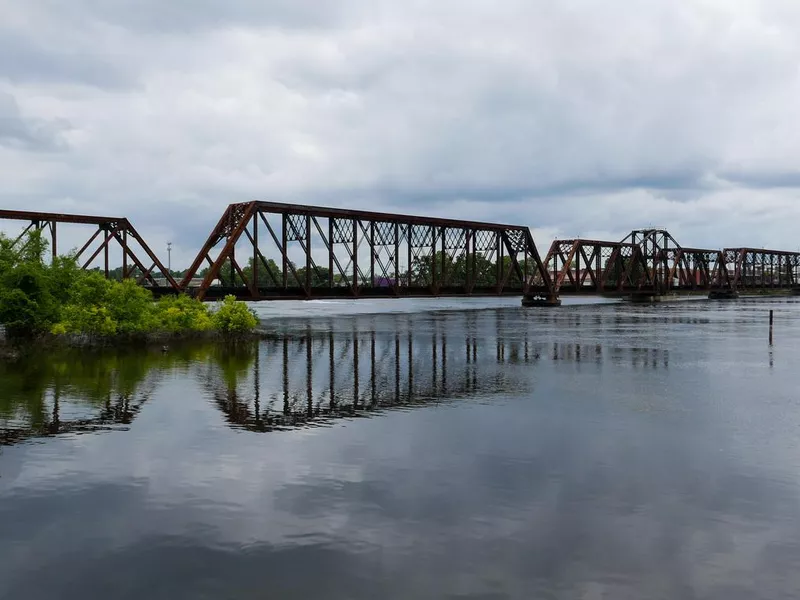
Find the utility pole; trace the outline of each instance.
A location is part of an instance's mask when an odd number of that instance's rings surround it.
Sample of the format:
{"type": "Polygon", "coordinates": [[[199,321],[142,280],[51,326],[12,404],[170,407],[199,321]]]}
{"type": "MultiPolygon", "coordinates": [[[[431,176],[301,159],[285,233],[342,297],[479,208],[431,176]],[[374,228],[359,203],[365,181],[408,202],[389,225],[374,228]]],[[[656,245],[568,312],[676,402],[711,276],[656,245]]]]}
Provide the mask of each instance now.
{"type": "Polygon", "coordinates": [[[167,243],[168,259],[168,270],[171,275],[171,255],[172,243],[171,241],[167,243]]]}

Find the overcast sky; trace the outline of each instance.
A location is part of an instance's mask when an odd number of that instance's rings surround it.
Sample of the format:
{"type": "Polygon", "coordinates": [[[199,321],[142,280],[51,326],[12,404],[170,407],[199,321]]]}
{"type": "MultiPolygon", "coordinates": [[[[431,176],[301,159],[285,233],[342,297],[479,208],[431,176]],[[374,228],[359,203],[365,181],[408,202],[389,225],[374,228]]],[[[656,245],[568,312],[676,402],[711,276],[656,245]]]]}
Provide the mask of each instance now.
{"type": "Polygon", "coordinates": [[[800,4],[795,0],[485,0],[69,0],[0,0],[0,207],[126,215],[157,249],[172,238],[179,261],[192,257],[228,203],[256,199],[363,208],[518,223],[532,226],[542,253],[554,236],[620,238],[633,227],[667,226],[681,243],[700,246],[747,245],[798,249],[800,214],[800,118],[800,4]]]}

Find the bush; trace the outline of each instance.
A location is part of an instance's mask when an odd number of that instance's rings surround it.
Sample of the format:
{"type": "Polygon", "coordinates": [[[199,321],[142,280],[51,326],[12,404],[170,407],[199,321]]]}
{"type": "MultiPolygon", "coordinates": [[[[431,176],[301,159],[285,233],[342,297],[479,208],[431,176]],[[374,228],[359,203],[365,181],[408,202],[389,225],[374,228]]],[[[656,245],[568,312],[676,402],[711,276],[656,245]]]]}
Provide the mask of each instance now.
{"type": "Polygon", "coordinates": [[[151,292],[139,286],[132,280],[125,280],[120,282],[107,280],[97,272],[78,276],[74,282],[68,295],[68,302],[61,312],[61,321],[51,329],[51,333],[80,333],[95,336],[109,336],[116,335],[133,336],[147,333],[157,328],[157,317],[151,292]]]}
{"type": "Polygon", "coordinates": [[[111,289],[111,283],[95,272],[90,274],[82,274],[74,280],[67,295],[67,304],[61,309],[61,320],[52,328],[50,332],[63,331],[70,333],[80,333],[95,336],[105,336],[117,334],[117,324],[106,304],[107,298],[111,289]]]}
{"type": "Polygon", "coordinates": [[[252,332],[258,326],[258,320],[254,312],[243,302],[237,302],[235,296],[231,295],[225,297],[221,304],[211,317],[214,328],[218,331],[227,335],[234,334],[240,334],[252,332]]]}
{"type": "Polygon", "coordinates": [[[138,336],[151,333],[205,332],[213,329],[227,335],[249,333],[259,324],[255,314],[243,303],[237,302],[233,296],[227,297],[213,314],[207,304],[184,295],[166,297],[155,303],[151,292],[132,280],[108,281],[99,273],[88,273],[82,270],[73,256],[57,257],[48,265],[44,261],[47,245],[37,230],[16,244],[0,233],[0,324],[4,325],[9,336],[23,339],[48,331],[54,335],[79,334],[104,337],[117,336],[138,336]]]}
{"type": "Polygon", "coordinates": [[[69,304],[62,310],[62,321],[56,324],[50,331],[54,333],[60,332],[86,334],[93,336],[111,336],[118,333],[118,324],[113,318],[108,308],[101,305],[87,305],[69,304]]]}
{"type": "Polygon", "coordinates": [[[156,306],[156,325],[159,330],[174,333],[185,331],[203,332],[212,329],[212,320],[207,306],[200,301],[184,295],[166,296],[159,300],[156,306]]]}
{"type": "Polygon", "coordinates": [[[39,304],[20,289],[9,289],[0,291],[0,321],[5,325],[8,335],[12,338],[30,336],[45,330],[50,324],[45,315],[45,311],[41,310],[39,304]]]}
{"type": "Polygon", "coordinates": [[[60,306],[54,292],[56,287],[49,268],[42,263],[40,256],[42,252],[40,234],[36,232],[20,251],[15,251],[13,246],[7,239],[0,237],[0,321],[6,328],[11,337],[31,336],[48,330],[53,323],[58,320],[60,306]]]}
{"type": "Polygon", "coordinates": [[[112,319],[116,324],[117,334],[131,335],[149,332],[156,328],[156,317],[153,297],[150,291],[140,286],[134,280],[129,279],[119,282],[111,282],[105,300],[105,305],[112,319]]]}

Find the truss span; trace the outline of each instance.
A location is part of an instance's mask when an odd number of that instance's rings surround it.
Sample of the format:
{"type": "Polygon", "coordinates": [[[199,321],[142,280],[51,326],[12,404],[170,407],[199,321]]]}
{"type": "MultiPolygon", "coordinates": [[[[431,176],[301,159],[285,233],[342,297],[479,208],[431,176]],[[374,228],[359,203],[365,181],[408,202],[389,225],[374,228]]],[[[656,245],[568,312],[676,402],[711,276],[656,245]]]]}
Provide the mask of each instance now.
{"type": "Polygon", "coordinates": [[[23,231],[11,244],[26,244],[26,232],[37,231],[48,239],[53,257],[58,256],[62,233],[77,244],[72,251],[84,269],[93,269],[110,278],[133,278],[158,294],[186,292],[210,301],[230,294],[246,300],[459,296],[524,296],[523,304],[557,305],[560,294],[653,296],[677,292],[702,292],[718,298],[734,297],[741,292],[800,291],[800,253],[744,247],[719,250],[683,247],[664,229],[637,229],[620,241],[576,239],[555,240],[542,260],[529,228],[521,226],[257,201],[229,205],[180,281],[165,267],[127,218],[0,210],[0,219],[26,222],[23,231]]]}
{"type": "Polygon", "coordinates": [[[528,293],[531,281],[537,277],[550,284],[529,229],[525,227],[468,221],[262,202],[229,205],[179,286],[187,290],[192,280],[203,278],[195,292],[198,297],[211,299],[230,294],[249,300],[451,296],[522,295],[528,293]]]}

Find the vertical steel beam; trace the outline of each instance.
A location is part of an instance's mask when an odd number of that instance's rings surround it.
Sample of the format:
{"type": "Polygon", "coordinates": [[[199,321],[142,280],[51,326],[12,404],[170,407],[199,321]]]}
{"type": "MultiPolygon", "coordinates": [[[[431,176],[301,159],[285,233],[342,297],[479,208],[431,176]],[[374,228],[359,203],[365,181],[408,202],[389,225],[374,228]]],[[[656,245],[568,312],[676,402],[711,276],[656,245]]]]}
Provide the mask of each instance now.
{"type": "Polygon", "coordinates": [[[437,273],[436,256],[436,227],[432,225],[427,225],[428,230],[431,234],[431,257],[430,261],[431,267],[431,285],[434,295],[438,295],[439,289],[437,273]]]}
{"type": "Polygon", "coordinates": [[[353,239],[352,243],[353,263],[353,280],[354,284],[353,288],[355,297],[358,297],[360,287],[358,261],[358,229],[359,221],[355,218],[352,219],[352,227],[353,239]]]}
{"type": "Polygon", "coordinates": [[[52,260],[55,261],[58,255],[57,250],[57,221],[50,221],[51,237],[51,242],[52,246],[51,251],[52,260]]]}
{"type": "Polygon", "coordinates": [[[128,265],[128,255],[129,251],[128,244],[128,228],[126,227],[122,232],[122,276],[123,280],[129,278],[128,265]]]}
{"type": "Polygon", "coordinates": [[[408,287],[413,287],[413,271],[412,267],[413,259],[413,252],[412,248],[413,244],[413,231],[414,225],[409,224],[406,225],[407,253],[407,259],[408,287]]]}
{"type": "Polygon", "coordinates": [[[334,217],[328,217],[328,263],[329,273],[328,277],[329,281],[329,286],[332,290],[334,286],[334,255],[335,251],[334,236],[334,217]]]}
{"type": "Polygon", "coordinates": [[[253,235],[251,243],[253,247],[252,266],[252,289],[256,292],[256,297],[260,297],[259,284],[259,270],[260,264],[259,249],[258,245],[259,241],[258,232],[258,225],[259,219],[258,215],[253,215],[253,235]]]}
{"type": "Polygon", "coordinates": [[[394,250],[394,291],[396,296],[399,296],[400,284],[399,258],[400,248],[400,224],[396,222],[394,225],[394,235],[395,239],[394,250]]]}
{"type": "Polygon", "coordinates": [[[288,286],[288,261],[289,263],[287,248],[287,240],[288,238],[287,233],[288,215],[284,212],[282,215],[282,243],[281,248],[283,288],[286,289],[288,286]]]}
{"type": "Polygon", "coordinates": [[[440,287],[446,286],[448,282],[447,255],[446,245],[447,229],[446,227],[442,227],[440,231],[441,231],[441,273],[440,280],[441,284],[440,287]]]}
{"type": "Polygon", "coordinates": [[[368,239],[370,250],[370,287],[375,287],[375,258],[376,253],[375,238],[375,222],[370,220],[369,225],[369,241],[368,239]]]}
{"type": "Polygon", "coordinates": [[[108,244],[110,235],[108,229],[105,229],[104,234],[104,270],[105,278],[108,279],[109,275],[109,249],[108,244]]]}
{"type": "Polygon", "coordinates": [[[310,299],[311,296],[312,279],[311,274],[312,263],[311,228],[311,219],[310,215],[306,215],[305,219],[306,237],[305,283],[306,293],[310,299]]]}

